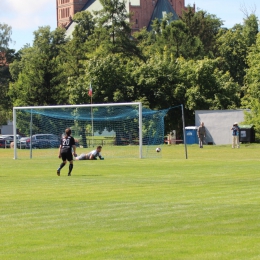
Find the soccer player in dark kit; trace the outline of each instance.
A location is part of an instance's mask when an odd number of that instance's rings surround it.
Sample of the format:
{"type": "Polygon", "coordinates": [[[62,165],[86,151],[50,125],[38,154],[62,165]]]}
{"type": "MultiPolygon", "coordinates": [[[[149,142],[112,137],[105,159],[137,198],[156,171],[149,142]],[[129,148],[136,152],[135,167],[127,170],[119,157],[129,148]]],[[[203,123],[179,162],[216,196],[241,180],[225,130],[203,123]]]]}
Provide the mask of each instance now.
{"type": "Polygon", "coordinates": [[[60,172],[67,162],[68,161],[70,162],[68,176],[71,176],[71,174],[73,167],[73,161],[72,148],[74,156],[77,156],[76,151],[75,141],[73,137],[71,135],[71,129],[67,128],[65,131],[65,135],[66,136],[62,137],[61,142],[59,149],[59,158],[62,158],[62,162],[57,170],[57,175],[60,176],[60,172]]]}

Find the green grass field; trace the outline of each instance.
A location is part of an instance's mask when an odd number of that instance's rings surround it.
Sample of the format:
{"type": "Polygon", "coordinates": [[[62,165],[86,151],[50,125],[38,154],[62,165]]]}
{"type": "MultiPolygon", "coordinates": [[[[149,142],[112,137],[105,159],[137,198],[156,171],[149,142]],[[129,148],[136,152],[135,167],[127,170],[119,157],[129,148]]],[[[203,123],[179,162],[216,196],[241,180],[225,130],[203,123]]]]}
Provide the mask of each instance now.
{"type": "MultiPolygon", "coordinates": [[[[6,260],[11,259],[45,259],[174,259],[260,259],[260,144],[244,145],[239,149],[231,149],[231,146],[206,146],[201,150],[196,145],[188,146],[188,160],[185,159],[184,146],[162,146],[162,158],[154,159],[127,159],[109,158],[102,161],[75,161],[72,176],[67,176],[68,165],[61,172],[60,178],[55,174],[60,161],[56,156],[13,160],[13,150],[1,148],[0,183],[0,259],[6,260]]],[[[35,152],[44,153],[43,149],[35,152]]],[[[102,153],[106,157],[105,148],[102,153]]]]}

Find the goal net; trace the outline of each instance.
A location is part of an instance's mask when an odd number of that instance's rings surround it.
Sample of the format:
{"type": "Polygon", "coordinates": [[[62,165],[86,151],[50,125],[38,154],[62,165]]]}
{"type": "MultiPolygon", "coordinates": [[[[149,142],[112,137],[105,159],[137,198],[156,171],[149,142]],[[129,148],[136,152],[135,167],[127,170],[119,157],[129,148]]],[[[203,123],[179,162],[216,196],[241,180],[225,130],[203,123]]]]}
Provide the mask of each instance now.
{"type": "Polygon", "coordinates": [[[103,147],[102,154],[105,158],[138,158],[157,157],[161,155],[155,151],[156,147],[164,143],[164,118],[168,110],[153,111],[149,109],[143,108],[141,103],[115,103],[111,104],[72,105],[58,106],[20,107],[14,107],[13,110],[14,131],[25,137],[20,140],[15,140],[14,151],[14,158],[29,157],[36,157],[57,156],[60,139],[64,133],[66,128],[72,129],[72,136],[76,139],[77,154],[87,153],[100,145],[103,147]]]}

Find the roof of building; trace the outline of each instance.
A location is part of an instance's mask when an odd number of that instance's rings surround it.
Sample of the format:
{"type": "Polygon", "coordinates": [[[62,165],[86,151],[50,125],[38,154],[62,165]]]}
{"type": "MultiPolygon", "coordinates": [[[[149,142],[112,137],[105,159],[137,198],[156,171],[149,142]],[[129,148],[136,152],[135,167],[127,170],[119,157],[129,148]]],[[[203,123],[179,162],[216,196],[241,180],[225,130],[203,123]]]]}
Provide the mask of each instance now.
{"type": "Polygon", "coordinates": [[[171,13],[172,15],[170,22],[171,21],[178,20],[179,18],[172,6],[168,0],[158,0],[155,6],[154,10],[147,28],[148,31],[151,31],[152,29],[152,24],[154,19],[155,21],[156,17],[160,22],[164,17],[165,15],[171,13]]]}
{"type": "MultiPolygon", "coordinates": [[[[67,35],[71,35],[74,29],[76,24],[75,24],[73,20],[66,26],[67,34],[67,35]]],[[[92,4],[96,2],[96,0],[89,0],[83,7],[81,10],[82,11],[86,11],[92,4]]]]}
{"type": "Polygon", "coordinates": [[[81,11],[84,11],[88,9],[90,5],[91,6],[96,0],[89,0],[83,7],[81,11]]]}
{"type": "MultiPolygon", "coordinates": [[[[169,0],[158,0],[156,3],[154,10],[148,25],[147,28],[148,32],[152,30],[152,23],[156,18],[160,20],[159,21],[163,19],[165,15],[171,13],[172,15],[170,21],[178,20],[179,18],[174,9],[170,3],[169,0]]],[[[72,34],[73,29],[74,31],[75,24],[72,20],[66,27],[67,31],[68,34],[72,34]]],[[[91,5],[97,1],[98,0],[89,0],[83,7],[80,11],[84,11],[88,10],[91,5]]]]}

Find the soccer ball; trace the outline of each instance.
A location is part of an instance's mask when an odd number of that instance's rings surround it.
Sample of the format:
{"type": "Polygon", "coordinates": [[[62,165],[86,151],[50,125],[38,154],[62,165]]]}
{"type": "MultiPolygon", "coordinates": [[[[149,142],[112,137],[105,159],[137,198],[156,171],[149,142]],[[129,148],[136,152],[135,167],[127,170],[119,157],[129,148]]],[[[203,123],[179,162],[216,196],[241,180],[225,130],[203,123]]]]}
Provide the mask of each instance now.
{"type": "Polygon", "coordinates": [[[156,151],[158,154],[161,150],[161,148],[159,146],[157,149],[156,147],[156,151]]]}

